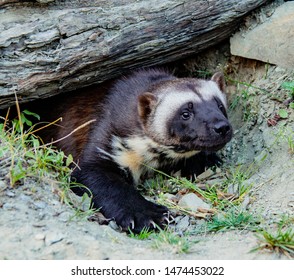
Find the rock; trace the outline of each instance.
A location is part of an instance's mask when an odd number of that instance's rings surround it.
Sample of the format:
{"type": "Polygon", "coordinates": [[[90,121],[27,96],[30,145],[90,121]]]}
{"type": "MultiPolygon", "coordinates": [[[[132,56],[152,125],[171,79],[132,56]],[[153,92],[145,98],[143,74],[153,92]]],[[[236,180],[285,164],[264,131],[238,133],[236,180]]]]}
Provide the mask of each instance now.
{"type": "Polygon", "coordinates": [[[46,223],[42,222],[37,222],[33,224],[33,227],[39,228],[46,227],[46,223]]]}
{"type": "Polygon", "coordinates": [[[77,195],[71,191],[68,194],[70,199],[74,206],[75,207],[83,211],[86,211],[90,209],[91,207],[91,199],[85,192],[84,195],[80,196],[77,195]]]}
{"type": "Polygon", "coordinates": [[[292,69],[294,64],[294,20],[294,2],[287,2],[277,8],[271,17],[266,21],[259,25],[244,32],[240,31],[233,36],[230,41],[231,47],[231,54],[239,56],[259,60],[268,63],[275,64],[283,68],[287,68],[292,69]]]}
{"type": "Polygon", "coordinates": [[[190,223],[189,220],[189,216],[185,216],[179,220],[176,225],[175,229],[178,231],[183,231],[187,230],[188,227],[190,223]]]}
{"type": "Polygon", "coordinates": [[[206,171],[197,176],[197,179],[204,180],[202,179],[206,179],[212,176],[213,174],[214,176],[214,172],[210,169],[207,169],[206,171]]]}
{"type": "Polygon", "coordinates": [[[207,184],[211,186],[216,185],[222,185],[224,183],[225,179],[223,178],[214,178],[216,179],[211,179],[206,181],[206,185],[207,184]]]}
{"type": "MultiPolygon", "coordinates": [[[[222,170],[218,167],[217,167],[215,172],[217,173],[215,174],[221,174],[222,172],[222,170]]],[[[235,131],[235,133],[236,133],[236,132],[235,131]]]]}
{"type": "Polygon", "coordinates": [[[228,187],[227,192],[230,194],[238,194],[239,192],[239,185],[237,184],[230,184],[228,187]]]}
{"type": "Polygon", "coordinates": [[[46,217],[46,213],[44,212],[38,212],[37,219],[40,220],[40,221],[45,219],[46,217]]]}
{"type": "Polygon", "coordinates": [[[59,242],[63,240],[64,239],[64,235],[60,233],[56,232],[51,232],[46,235],[45,242],[46,246],[49,246],[59,242]]]}
{"type": "Polygon", "coordinates": [[[17,209],[14,203],[10,203],[6,202],[8,203],[4,203],[2,207],[4,210],[16,210],[17,209]]]}
{"type": "Polygon", "coordinates": [[[175,202],[179,199],[174,195],[169,193],[165,193],[163,196],[165,199],[173,202],[175,202]]]}
{"type": "Polygon", "coordinates": [[[2,180],[0,180],[0,190],[5,190],[6,186],[5,182],[2,180]]]}
{"type": "Polygon", "coordinates": [[[189,209],[196,212],[198,208],[210,209],[211,208],[209,204],[206,203],[195,194],[193,193],[189,193],[185,195],[184,195],[179,201],[178,205],[184,208],[189,209]]]}
{"type": "Polygon", "coordinates": [[[15,193],[9,190],[7,192],[6,190],[6,195],[9,197],[15,197],[15,193]]]}
{"type": "Polygon", "coordinates": [[[41,201],[37,201],[33,203],[33,207],[36,209],[42,209],[46,208],[47,204],[45,202],[41,201]]]}
{"type": "Polygon", "coordinates": [[[45,240],[46,236],[42,233],[39,233],[35,235],[35,239],[38,240],[45,240]]]}
{"type": "Polygon", "coordinates": [[[33,199],[29,196],[25,194],[21,193],[19,197],[19,201],[20,200],[25,203],[26,202],[28,202],[32,200],[33,199]]]}
{"type": "Polygon", "coordinates": [[[115,221],[111,220],[109,223],[109,227],[114,230],[119,231],[120,231],[120,227],[117,225],[115,221]]]}
{"type": "Polygon", "coordinates": [[[241,205],[241,208],[244,210],[248,210],[248,207],[250,203],[250,199],[249,195],[246,195],[241,205]]]}
{"type": "Polygon", "coordinates": [[[67,222],[72,218],[73,214],[67,211],[66,212],[62,212],[59,216],[59,220],[63,222],[67,222]]]}

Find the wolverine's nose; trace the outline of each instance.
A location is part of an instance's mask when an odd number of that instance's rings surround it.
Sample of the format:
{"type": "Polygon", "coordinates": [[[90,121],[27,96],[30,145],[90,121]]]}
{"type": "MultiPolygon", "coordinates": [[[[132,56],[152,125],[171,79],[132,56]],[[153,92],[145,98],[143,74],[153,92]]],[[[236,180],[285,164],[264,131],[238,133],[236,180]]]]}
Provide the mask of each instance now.
{"type": "Polygon", "coordinates": [[[231,126],[226,122],[222,121],[218,121],[220,122],[215,123],[213,129],[216,133],[222,136],[223,136],[227,135],[230,131],[231,130],[231,126]]]}

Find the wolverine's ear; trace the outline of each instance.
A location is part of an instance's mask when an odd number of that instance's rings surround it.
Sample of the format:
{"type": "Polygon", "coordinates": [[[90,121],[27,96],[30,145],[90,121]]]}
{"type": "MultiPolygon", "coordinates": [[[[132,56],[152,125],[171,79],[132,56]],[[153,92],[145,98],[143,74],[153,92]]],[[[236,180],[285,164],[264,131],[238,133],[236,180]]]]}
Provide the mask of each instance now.
{"type": "Polygon", "coordinates": [[[226,85],[225,83],[225,79],[223,73],[219,72],[218,72],[214,74],[211,79],[212,81],[216,82],[216,83],[221,91],[224,92],[225,92],[226,85]]]}
{"type": "Polygon", "coordinates": [[[140,118],[144,121],[146,121],[152,110],[156,104],[157,103],[157,99],[155,95],[149,92],[144,92],[146,93],[141,94],[138,99],[138,111],[140,118]]]}

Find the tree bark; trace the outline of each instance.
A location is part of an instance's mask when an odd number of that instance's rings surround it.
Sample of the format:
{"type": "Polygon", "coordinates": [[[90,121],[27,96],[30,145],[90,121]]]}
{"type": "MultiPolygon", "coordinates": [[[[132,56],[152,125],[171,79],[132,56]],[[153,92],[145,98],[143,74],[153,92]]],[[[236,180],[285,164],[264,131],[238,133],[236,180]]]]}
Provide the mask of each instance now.
{"type": "Polygon", "coordinates": [[[265,0],[163,0],[109,0],[77,1],[61,0],[57,1],[47,0],[28,1],[0,0],[0,109],[14,104],[16,93],[20,102],[43,98],[104,81],[122,74],[126,70],[142,67],[164,64],[196,53],[223,40],[231,35],[244,15],[267,1],[265,0]]]}

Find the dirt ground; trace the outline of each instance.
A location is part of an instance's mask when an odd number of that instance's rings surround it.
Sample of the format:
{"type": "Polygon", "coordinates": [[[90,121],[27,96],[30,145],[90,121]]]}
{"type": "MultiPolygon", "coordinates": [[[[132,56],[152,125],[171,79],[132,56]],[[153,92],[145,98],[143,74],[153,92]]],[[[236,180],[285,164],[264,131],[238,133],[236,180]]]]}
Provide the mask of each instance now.
{"type": "MultiPolygon", "coordinates": [[[[173,246],[165,245],[159,248],[154,248],[154,240],[137,240],[117,231],[106,225],[99,225],[95,222],[91,222],[85,219],[71,219],[75,212],[68,206],[61,203],[56,191],[56,185],[42,184],[29,180],[25,181],[23,185],[13,188],[7,186],[5,180],[0,178],[0,259],[216,259],[286,259],[286,256],[265,250],[252,253],[248,252],[258,244],[258,240],[254,232],[247,230],[233,230],[215,233],[210,233],[189,236],[190,246],[188,253],[179,253],[173,246]]],[[[228,85],[229,99],[232,104],[237,93],[245,89],[252,99],[243,100],[235,109],[230,111],[230,116],[235,132],[234,139],[222,152],[226,165],[236,166],[250,163],[261,158],[266,154],[266,158],[248,180],[248,184],[252,184],[245,206],[249,212],[261,216],[264,224],[270,228],[285,214],[294,216],[294,156],[289,153],[288,143],[285,137],[278,137],[285,128],[293,134],[294,126],[294,110],[290,111],[287,119],[281,120],[274,126],[269,126],[268,122],[284,104],[272,98],[272,94],[285,95],[281,87],[282,81],[294,79],[294,74],[290,72],[277,67],[231,57],[219,47],[216,54],[215,49],[202,56],[201,62],[206,57],[206,71],[215,71],[216,67],[227,72],[229,80],[228,85]],[[244,103],[249,111],[249,118],[243,122],[244,112],[244,103]],[[216,55],[220,52],[225,55],[222,60],[216,55]]],[[[181,63],[180,67],[190,73],[200,66],[198,57],[181,63]]]]}

